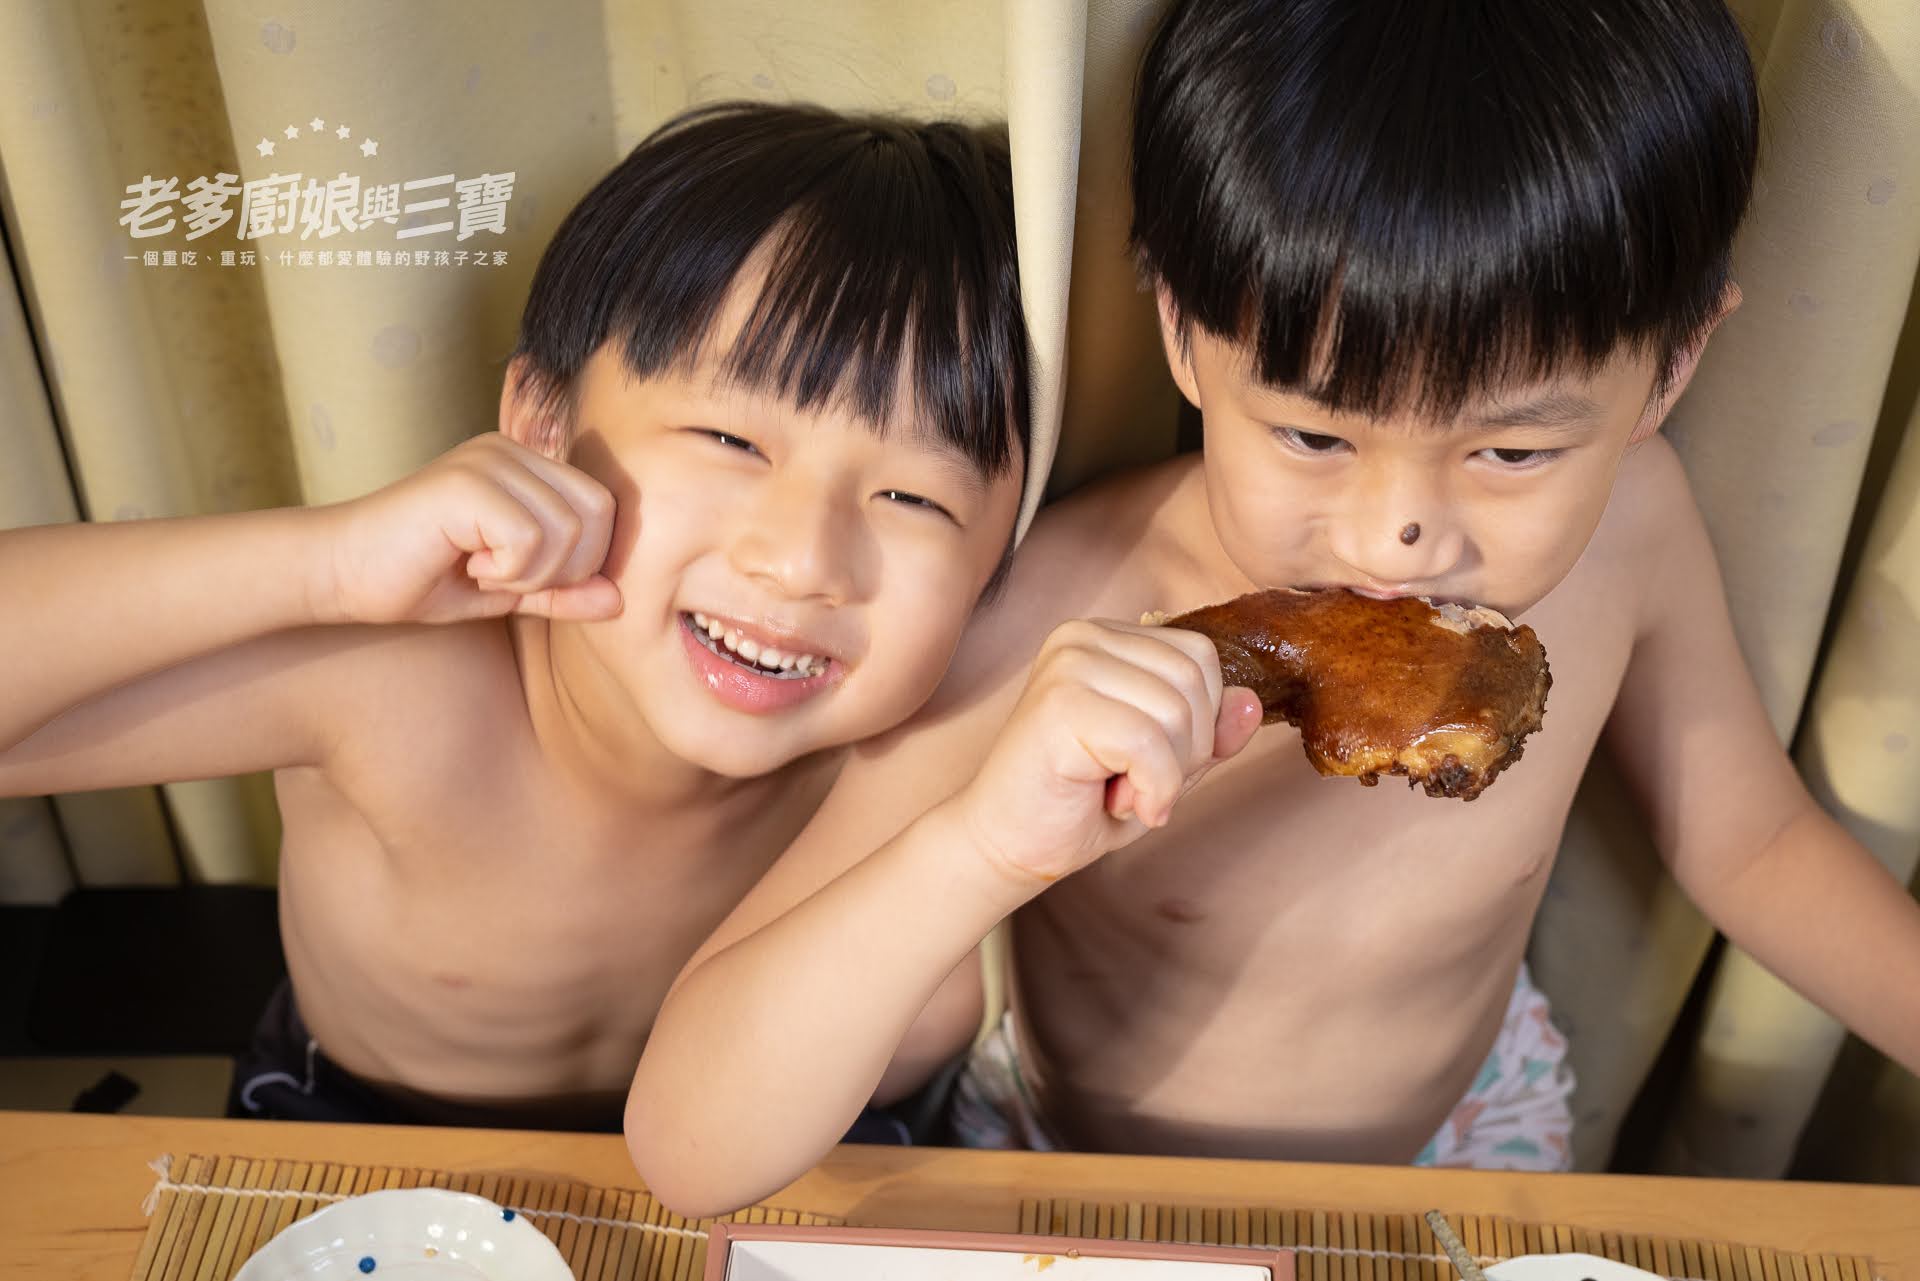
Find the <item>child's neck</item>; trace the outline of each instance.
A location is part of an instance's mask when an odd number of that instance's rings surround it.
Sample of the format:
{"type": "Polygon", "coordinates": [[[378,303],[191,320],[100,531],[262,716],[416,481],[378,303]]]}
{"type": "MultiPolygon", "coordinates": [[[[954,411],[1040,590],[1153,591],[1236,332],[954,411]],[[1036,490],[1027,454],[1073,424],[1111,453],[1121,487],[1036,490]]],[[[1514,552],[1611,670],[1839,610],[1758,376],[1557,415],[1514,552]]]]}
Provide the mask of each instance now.
{"type": "Polygon", "coordinates": [[[686,761],[667,748],[652,731],[622,688],[594,661],[572,631],[541,618],[516,617],[508,621],[533,730],[545,758],[599,792],[650,810],[665,812],[695,806],[709,806],[750,787],[756,780],[731,779],[686,761]]]}

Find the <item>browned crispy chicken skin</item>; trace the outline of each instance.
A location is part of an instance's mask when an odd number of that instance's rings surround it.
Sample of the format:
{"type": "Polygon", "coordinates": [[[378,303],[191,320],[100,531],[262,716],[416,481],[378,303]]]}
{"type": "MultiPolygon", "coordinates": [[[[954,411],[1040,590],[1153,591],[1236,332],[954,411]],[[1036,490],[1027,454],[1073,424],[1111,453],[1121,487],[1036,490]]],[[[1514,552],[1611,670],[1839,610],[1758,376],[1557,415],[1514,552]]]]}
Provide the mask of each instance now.
{"type": "Polygon", "coordinates": [[[1369,787],[1383,774],[1405,775],[1432,795],[1472,800],[1521,754],[1524,737],[1540,728],[1551,679],[1543,647],[1531,627],[1513,625],[1496,611],[1408,598],[1377,600],[1339,589],[1300,591],[1280,589],[1257,592],[1171,618],[1154,615],[1147,620],[1202,633],[1216,644],[1226,684],[1250,687],[1262,703],[1265,724],[1283,720],[1299,728],[1308,759],[1321,774],[1353,776],[1369,787]]]}

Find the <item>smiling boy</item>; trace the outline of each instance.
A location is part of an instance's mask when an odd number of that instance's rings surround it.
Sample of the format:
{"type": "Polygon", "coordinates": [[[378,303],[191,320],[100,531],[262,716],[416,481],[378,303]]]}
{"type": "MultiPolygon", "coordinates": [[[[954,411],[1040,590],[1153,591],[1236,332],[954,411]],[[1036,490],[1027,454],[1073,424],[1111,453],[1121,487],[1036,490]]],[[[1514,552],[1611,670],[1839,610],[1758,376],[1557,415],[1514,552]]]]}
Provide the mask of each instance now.
{"type": "Polygon", "coordinates": [[[1754,81],[1740,32],[1719,0],[1523,0],[1386,6],[1334,0],[1179,0],[1151,44],[1141,72],[1133,149],[1134,244],[1157,291],[1169,367],[1204,422],[1204,452],[1116,478],[1042,513],[1000,605],[966,641],[941,692],[904,728],[863,746],[801,839],[700,951],[663,1006],[629,1101],[628,1141],[648,1185],[683,1213],[747,1204],[810,1165],[863,1103],[907,1091],[972,1040],[983,1007],[976,943],[1012,913],[1010,1008],[968,1056],[953,1119],[967,1142],[1303,1159],[1565,1168],[1571,1124],[1564,1047],[1522,959],[1576,788],[1602,740],[1618,759],[1677,881],[1727,935],[1901,1063],[1920,1067],[1920,908],[1808,795],[1772,732],[1736,645],[1710,544],[1675,453],[1656,434],[1715,325],[1737,302],[1728,253],[1750,191],[1757,129],[1754,81]],[[1130,621],[1288,585],[1489,604],[1532,625],[1551,656],[1553,693],[1523,759],[1471,804],[1318,777],[1288,727],[1261,731],[1249,691],[1222,687],[1217,653],[1203,636],[1130,621]],[[738,1027],[752,1026],[758,1054],[722,1052],[738,1027]]]}
{"type": "Polygon", "coordinates": [[[853,741],[897,724],[932,691],[974,605],[1007,556],[1021,486],[1027,396],[1006,142],[988,129],[845,117],[814,108],[724,105],[691,112],[650,136],[570,213],[538,267],[501,401],[499,432],[470,441],[389,488],[338,506],[203,519],[31,528],[0,535],[0,595],[33,605],[0,616],[0,646],[9,656],[0,710],[0,794],[32,794],[273,770],[284,829],[279,907],[290,976],[234,1081],[240,1110],[293,1118],[611,1127],[659,998],[691,951],[802,827],[853,741]]]}

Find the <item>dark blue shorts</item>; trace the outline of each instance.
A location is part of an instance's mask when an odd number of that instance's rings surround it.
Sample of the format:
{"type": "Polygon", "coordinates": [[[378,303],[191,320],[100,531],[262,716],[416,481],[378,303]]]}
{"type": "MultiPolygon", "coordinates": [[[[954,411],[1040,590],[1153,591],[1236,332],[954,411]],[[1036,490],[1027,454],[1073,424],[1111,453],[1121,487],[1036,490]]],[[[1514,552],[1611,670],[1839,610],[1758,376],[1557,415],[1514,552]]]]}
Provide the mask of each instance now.
{"type": "MultiPolygon", "coordinates": [[[[228,1116],[303,1121],[556,1130],[619,1133],[623,1128],[623,1099],[578,1104],[558,1103],[526,1108],[484,1107],[457,1103],[374,1084],[337,1065],[322,1052],[301,1017],[289,982],[283,980],[257,1023],[248,1050],[238,1056],[227,1102],[228,1116]]],[[[890,1110],[868,1107],[845,1136],[845,1142],[898,1145],[911,1142],[908,1125],[890,1110]]]]}

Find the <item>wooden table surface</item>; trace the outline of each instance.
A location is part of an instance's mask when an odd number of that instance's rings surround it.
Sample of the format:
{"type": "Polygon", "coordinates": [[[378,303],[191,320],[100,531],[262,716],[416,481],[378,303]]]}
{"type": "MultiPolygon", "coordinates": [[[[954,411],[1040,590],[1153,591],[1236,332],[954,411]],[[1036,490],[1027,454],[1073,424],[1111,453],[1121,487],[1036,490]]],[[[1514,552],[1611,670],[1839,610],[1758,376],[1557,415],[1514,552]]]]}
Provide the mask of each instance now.
{"type": "MultiPolygon", "coordinates": [[[[1413,1213],[1433,1208],[1645,1235],[1721,1239],[1794,1251],[1869,1254],[1884,1281],[1920,1281],[1920,1188],[1584,1175],[1534,1175],[1380,1167],[845,1146],[770,1201],[867,1225],[1014,1230],[1023,1197],[1413,1213]]],[[[156,1179],[147,1163],[163,1153],[248,1156],[538,1174],[603,1186],[640,1187],[621,1141],[615,1136],[0,1112],[0,1279],[76,1278],[127,1281],[147,1224],[140,1205],[156,1179]]]]}

